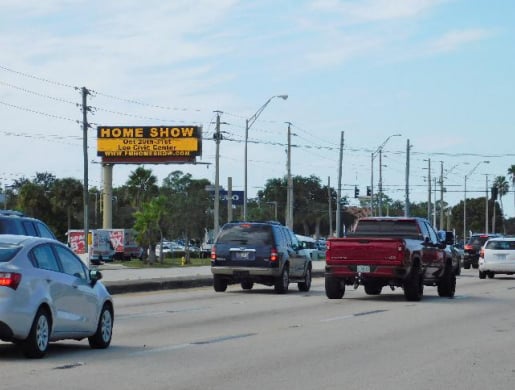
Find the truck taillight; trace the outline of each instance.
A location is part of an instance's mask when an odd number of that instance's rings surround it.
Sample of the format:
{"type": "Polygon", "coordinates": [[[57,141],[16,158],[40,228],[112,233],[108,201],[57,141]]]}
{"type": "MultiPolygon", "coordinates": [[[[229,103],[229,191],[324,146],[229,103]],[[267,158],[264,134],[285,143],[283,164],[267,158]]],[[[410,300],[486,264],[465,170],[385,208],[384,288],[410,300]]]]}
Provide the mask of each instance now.
{"type": "Polygon", "coordinates": [[[0,286],[10,287],[14,290],[16,290],[21,280],[21,275],[20,273],[8,272],[0,272],[0,286]]]}
{"type": "Polygon", "coordinates": [[[485,249],[481,248],[479,253],[479,257],[484,259],[484,250],[485,249]]]}
{"type": "Polygon", "coordinates": [[[464,250],[472,250],[473,248],[473,246],[469,244],[465,244],[467,245],[464,245],[464,250]]]}
{"type": "Polygon", "coordinates": [[[216,259],[216,247],[214,244],[211,249],[210,257],[211,261],[215,261],[216,259]]]}
{"type": "Polygon", "coordinates": [[[271,249],[270,260],[272,262],[277,262],[278,260],[278,253],[276,249],[274,248],[271,249]]]}

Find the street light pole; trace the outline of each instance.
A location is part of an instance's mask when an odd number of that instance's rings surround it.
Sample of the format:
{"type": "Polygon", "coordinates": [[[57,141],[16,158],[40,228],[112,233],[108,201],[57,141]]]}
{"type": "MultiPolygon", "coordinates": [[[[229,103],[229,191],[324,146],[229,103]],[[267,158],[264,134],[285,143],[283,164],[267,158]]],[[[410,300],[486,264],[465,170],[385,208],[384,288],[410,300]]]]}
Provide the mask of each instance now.
{"type": "MultiPolygon", "coordinates": [[[[372,153],[371,158],[371,202],[373,202],[373,163],[375,155],[379,154],[380,152],[380,160],[381,158],[382,151],[387,142],[393,137],[397,136],[401,136],[401,134],[393,134],[389,136],[388,136],[384,142],[378,147],[376,151],[372,153]]],[[[379,170],[380,177],[379,181],[380,179],[379,186],[380,186],[378,195],[379,197],[378,201],[379,203],[379,216],[383,215],[382,214],[382,166],[381,168],[382,163],[381,161],[379,162],[380,168],[380,172],[379,170]]],[[[373,209],[373,205],[372,208],[372,215],[374,214],[373,209]]]]}
{"type": "Polygon", "coordinates": [[[248,119],[246,119],[245,135],[244,154],[244,193],[243,216],[243,220],[246,221],[247,219],[247,205],[248,169],[248,159],[247,155],[248,145],[248,133],[250,128],[254,123],[269,103],[275,98],[281,98],[285,101],[288,97],[288,95],[274,95],[267,100],[256,112],[255,114],[248,119]]]}
{"type": "Polygon", "coordinates": [[[464,202],[463,223],[463,240],[465,243],[466,237],[466,202],[467,182],[467,178],[472,175],[472,174],[481,163],[489,164],[489,161],[479,161],[472,169],[464,178],[464,202]]]}

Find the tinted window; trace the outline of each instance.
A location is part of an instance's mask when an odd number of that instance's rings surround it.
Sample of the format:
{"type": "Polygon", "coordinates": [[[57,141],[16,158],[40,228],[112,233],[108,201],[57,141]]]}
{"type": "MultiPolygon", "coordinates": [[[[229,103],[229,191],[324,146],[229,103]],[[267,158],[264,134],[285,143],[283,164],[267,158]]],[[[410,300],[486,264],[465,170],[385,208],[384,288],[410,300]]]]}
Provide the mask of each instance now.
{"type": "Polygon", "coordinates": [[[419,227],[415,220],[394,220],[390,221],[386,220],[381,220],[377,221],[373,220],[361,220],[358,225],[356,229],[356,233],[383,233],[405,235],[420,235],[419,227]]]}
{"type": "Polygon", "coordinates": [[[40,222],[36,222],[36,227],[39,233],[39,236],[47,238],[55,239],[55,237],[53,233],[47,226],[40,222]]]}
{"type": "Polygon", "coordinates": [[[7,218],[0,218],[0,233],[3,234],[11,234],[22,235],[24,234],[23,230],[19,221],[7,218]]]}
{"type": "Polygon", "coordinates": [[[45,244],[35,247],[32,251],[32,256],[34,265],[38,268],[55,271],[60,271],[58,263],[56,258],[52,249],[49,244],[45,244]]]}
{"type": "Polygon", "coordinates": [[[26,235],[33,236],[37,237],[38,235],[36,229],[32,221],[22,221],[22,224],[24,228],[25,232],[26,235]]]}
{"type": "Polygon", "coordinates": [[[238,225],[234,225],[226,226],[221,232],[216,241],[219,243],[239,245],[253,245],[257,246],[268,245],[273,245],[273,239],[271,227],[267,225],[251,224],[240,224],[238,225]]]}
{"type": "Polygon", "coordinates": [[[87,278],[87,274],[85,266],[83,264],[71,251],[64,247],[59,246],[55,246],[56,251],[59,257],[64,273],[86,280],[87,278]]]}
{"type": "Polygon", "coordinates": [[[515,250],[515,241],[490,241],[486,244],[485,249],[504,250],[515,250]]]}
{"type": "Polygon", "coordinates": [[[8,244],[1,244],[0,247],[0,263],[3,262],[7,262],[13,259],[16,254],[21,248],[21,247],[8,244]]]}

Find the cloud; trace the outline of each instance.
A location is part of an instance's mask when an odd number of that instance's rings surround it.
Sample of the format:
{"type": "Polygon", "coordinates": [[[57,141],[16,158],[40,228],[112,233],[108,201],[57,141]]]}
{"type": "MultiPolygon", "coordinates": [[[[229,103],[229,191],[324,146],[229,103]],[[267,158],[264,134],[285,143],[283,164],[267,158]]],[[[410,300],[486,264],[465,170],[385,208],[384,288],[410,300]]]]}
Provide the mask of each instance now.
{"type": "Polygon", "coordinates": [[[493,34],[492,32],[485,29],[467,29],[469,30],[453,31],[447,32],[447,33],[435,40],[434,40],[427,45],[428,52],[433,53],[437,53],[448,52],[456,50],[464,45],[479,41],[487,38],[493,34]]]}
{"type": "Polygon", "coordinates": [[[325,11],[332,13],[336,13],[350,22],[355,23],[363,23],[375,21],[385,21],[409,18],[418,16],[434,8],[447,0],[375,0],[353,1],[327,0],[314,0],[311,5],[314,10],[325,11]]]}

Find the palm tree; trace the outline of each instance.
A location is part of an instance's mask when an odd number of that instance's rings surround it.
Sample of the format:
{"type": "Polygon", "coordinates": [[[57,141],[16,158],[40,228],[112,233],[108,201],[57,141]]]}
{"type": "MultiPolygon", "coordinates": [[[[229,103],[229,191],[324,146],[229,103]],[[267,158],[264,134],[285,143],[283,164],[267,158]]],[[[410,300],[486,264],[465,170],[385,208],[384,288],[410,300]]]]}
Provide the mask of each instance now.
{"type": "Polygon", "coordinates": [[[141,204],[153,198],[158,192],[157,177],[151,173],[153,172],[141,166],[130,174],[129,178],[126,184],[128,188],[129,193],[132,197],[131,202],[134,207],[138,210],[140,210],[141,204]]]}
{"type": "Polygon", "coordinates": [[[512,166],[508,168],[508,171],[507,171],[510,176],[512,188],[514,189],[514,207],[515,205],[515,165],[510,165],[512,166]]]}
{"type": "MultiPolygon", "coordinates": [[[[503,230],[505,230],[504,225],[504,210],[503,206],[502,197],[508,193],[509,189],[509,184],[507,181],[505,176],[499,176],[494,179],[494,183],[493,184],[497,189],[497,191],[499,198],[501,210],[501,218],[503,225],[503,230]]],[[[495,206],[495,200],[494,202],[494,208],[495,206]]]]}

